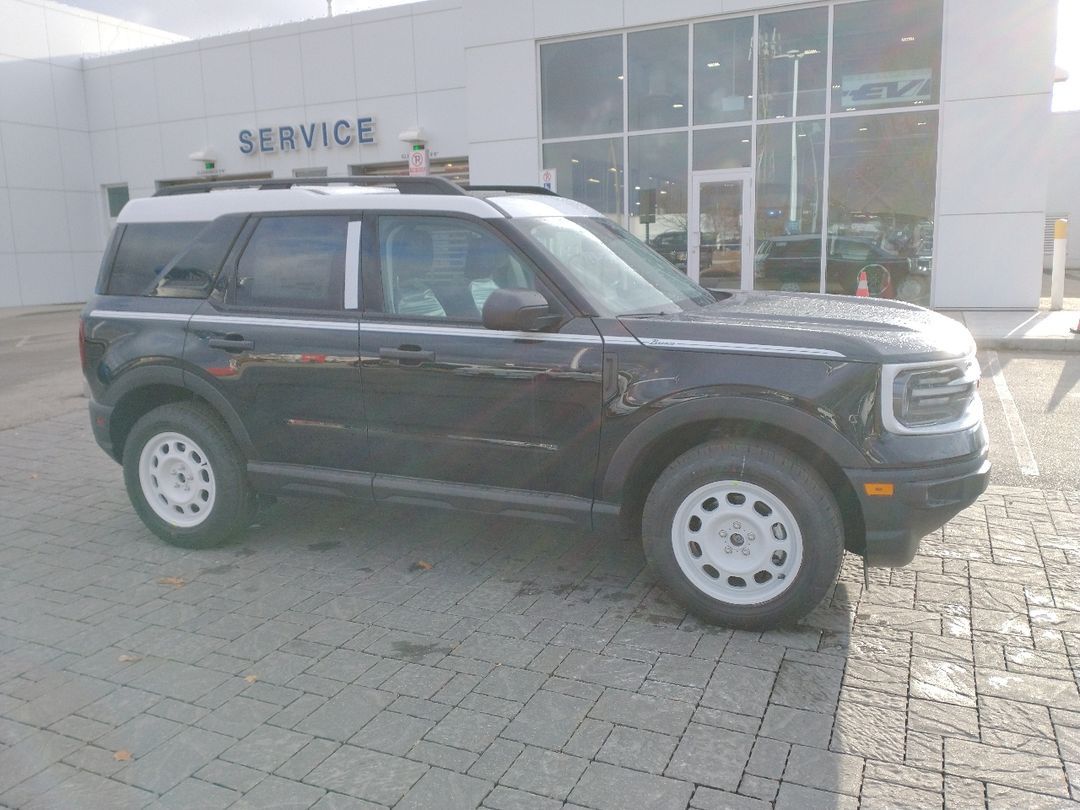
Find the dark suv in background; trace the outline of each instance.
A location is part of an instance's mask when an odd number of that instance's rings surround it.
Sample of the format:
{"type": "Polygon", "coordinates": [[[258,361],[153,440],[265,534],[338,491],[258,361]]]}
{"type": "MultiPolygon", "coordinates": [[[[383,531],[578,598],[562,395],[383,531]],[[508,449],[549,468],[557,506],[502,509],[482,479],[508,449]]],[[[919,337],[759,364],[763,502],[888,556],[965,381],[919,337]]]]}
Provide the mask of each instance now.
{"type": "Polygon", "coordinates": [[[642,538],[647,559],[675,596],[699,617],[740,627],[761,628],[795,620],[817,605],[835,581],[845,548],[880,566],[910,562],[923,535],[942,525],[984,491],[989,469],[973,341],[958,323],[910,304],[815,295],[744,292],[710,294],[602,215],[572,200],[514,189],[466,189],[432,178],[379,179],[267,181],[251,188],[221,184],[183,188],[126,204],[106,253],[97,290],[81,315],[81,348],[95,438],[121,464],[132,505],[152,532],[172,544],[193,548],[218,544],[250,525],[257,493],[329,496],[536,518],[642,538]]]}

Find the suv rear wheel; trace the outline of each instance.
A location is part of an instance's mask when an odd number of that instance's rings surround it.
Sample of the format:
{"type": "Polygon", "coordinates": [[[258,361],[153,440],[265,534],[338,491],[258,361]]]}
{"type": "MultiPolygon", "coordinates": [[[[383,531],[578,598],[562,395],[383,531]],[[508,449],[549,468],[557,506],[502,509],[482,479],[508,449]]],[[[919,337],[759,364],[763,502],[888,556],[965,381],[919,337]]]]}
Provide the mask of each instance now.
{"type": "Polygon", "coordinates": [[[659,476],[646,501],[643,516],[643,543],[646,557],[682,605],[704,620],[744,629],[765,629],[794,621],[813,609],[823,598],[839,574],[844,545],[841,515],[831,492],[811,466],[793,453],[768,443],[731,438],[702,444],[681,455],[659,476]]]}
{"type": "Polygon", "coordinates": [[[123,461],[125,484],[135,510],[148,528],[167,543],[187,548],[207,548],[220,544],[247,525],[254,513],[254,496],[247,481],[243,455],[216,415],[206,407],[190,403],[177,403],[156,408],[137,421],[125,442],[123,461]]]}

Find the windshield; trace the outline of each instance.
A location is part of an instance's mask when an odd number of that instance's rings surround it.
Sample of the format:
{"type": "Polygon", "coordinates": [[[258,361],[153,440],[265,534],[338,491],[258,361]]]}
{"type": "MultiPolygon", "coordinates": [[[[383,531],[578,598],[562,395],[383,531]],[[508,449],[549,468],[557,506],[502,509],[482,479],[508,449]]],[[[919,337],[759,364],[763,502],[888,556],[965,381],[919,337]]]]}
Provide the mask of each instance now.
{"type": "Polygon", "coordinates": [[[576,286],[596,308],[597,314],[604,317],[650,314],[671,314],[699,308],[715,302],[715,297],[697,285],[633,236],[605,218],[577,217],[540,217],[510,220],[526,237],[543,248],[560,265],[576,286]]]}

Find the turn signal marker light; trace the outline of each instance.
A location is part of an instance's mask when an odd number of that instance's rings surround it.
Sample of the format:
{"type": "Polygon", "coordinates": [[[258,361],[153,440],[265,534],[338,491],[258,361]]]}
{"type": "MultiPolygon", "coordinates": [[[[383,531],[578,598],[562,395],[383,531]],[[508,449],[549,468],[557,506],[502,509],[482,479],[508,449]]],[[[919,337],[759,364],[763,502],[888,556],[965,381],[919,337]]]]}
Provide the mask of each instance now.
{"type": "Polygon", "coordinates": [[[894,484],[890,483],[864,483],[864,490],[867,496],[873,496],[890,497],[894,495],[894,484]]]}

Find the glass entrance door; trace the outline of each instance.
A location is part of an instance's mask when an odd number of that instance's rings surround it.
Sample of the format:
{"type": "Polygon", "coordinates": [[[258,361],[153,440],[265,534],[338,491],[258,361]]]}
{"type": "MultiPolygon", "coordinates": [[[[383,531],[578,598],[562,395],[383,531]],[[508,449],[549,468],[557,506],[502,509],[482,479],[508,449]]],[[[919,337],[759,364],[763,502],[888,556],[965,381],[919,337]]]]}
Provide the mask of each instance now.
{"type": "Polygon", "coordinates": [[[720,290],[750,289],[753,285],[753,270],[751,244],[752,218],[750,204],[751,173],[745,170],[696,172],[692,176],[692,191],[689,216],[687,270],[690,277],[709,289],[720,290]]]}

